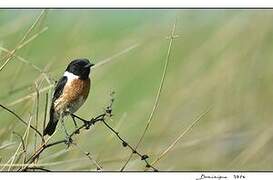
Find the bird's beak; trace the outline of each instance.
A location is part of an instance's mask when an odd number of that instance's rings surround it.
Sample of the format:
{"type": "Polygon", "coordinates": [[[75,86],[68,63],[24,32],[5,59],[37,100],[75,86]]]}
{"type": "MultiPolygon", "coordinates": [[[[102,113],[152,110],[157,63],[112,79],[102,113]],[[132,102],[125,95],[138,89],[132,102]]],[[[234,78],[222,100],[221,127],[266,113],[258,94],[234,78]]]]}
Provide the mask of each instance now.
{"type": "Polygon", "coordinates": [[[89,68],[95,65],[96,64],[90,63],[86,65],[85,64],[85,68],[89,68]]]}

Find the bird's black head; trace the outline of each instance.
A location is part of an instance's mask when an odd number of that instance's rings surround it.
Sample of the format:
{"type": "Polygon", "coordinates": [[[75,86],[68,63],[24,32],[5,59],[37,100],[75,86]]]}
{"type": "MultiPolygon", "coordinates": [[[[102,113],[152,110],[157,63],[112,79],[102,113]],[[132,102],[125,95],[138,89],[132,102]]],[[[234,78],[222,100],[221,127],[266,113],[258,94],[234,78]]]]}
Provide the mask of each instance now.
{"type": "Polygon", "coordinates": [[[95,65],[91,63],[90,62],[88,59],[77,59],[72,61],[71,61],[66,70],[67,71],[74,74],[75,75],[79,76],[81,80],[82,79],[87,79],[89,75],[90,71],[90,68],[95,65]]]}

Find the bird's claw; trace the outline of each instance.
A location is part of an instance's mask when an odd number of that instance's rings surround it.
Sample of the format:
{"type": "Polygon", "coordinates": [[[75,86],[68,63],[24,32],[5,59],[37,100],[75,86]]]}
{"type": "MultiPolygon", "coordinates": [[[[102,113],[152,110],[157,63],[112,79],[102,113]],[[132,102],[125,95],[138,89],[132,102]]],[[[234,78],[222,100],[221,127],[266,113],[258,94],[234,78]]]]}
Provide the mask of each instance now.
{"type": "Polygon", "coordinates": [[[89,129],[91,125],[89,121],[84,121],[84,123],[85,129],[89,129]]]}
{"type": "Polygon", "coordinates": [[[78,130],[77,128],[75,131],[75,134],[79,134],[80,132],[79,128],[78,130]]]}

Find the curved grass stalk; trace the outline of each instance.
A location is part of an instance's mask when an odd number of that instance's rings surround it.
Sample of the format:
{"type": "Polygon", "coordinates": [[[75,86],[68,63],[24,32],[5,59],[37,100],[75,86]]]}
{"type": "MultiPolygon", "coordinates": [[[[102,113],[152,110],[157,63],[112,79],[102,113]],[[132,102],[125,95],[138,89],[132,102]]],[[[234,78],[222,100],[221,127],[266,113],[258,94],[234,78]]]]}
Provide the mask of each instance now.
{"type": "Polygon", "coordinates": [[[26,39],[36,26],[40,20],[43,16],[43,15],[45,12],[45,10],[42,10],[40,14],[31,26],[24,35],[22,39],[21,39],[13,50],[4,57],[5,62],[3,64],[0,68],[0,70],[1,72],[4,68],[10,61],[13,57],[13,56],[16,52],[16,51],[20,49],[33,40],[46,30],[47,30],[47,28],[41,29],[43,30],[37,33],[27,40],[26,39]]]}
{"type": "Polygon", "coordinates": [[[167,153],[171,151],[180,140],[191,130],[192,130],[192,129],[204,116],[209,113],[212,108],[213,107],[209,107],[207,110],[200,115],[187,127],[185,131],[184,131],[169,145],[159,156],[159,157],[154,160],[151,164],[152,165],[156,164],[157,163],[165,156],[166,156],[167,153]]]}
{"type": "MultiPolygon", "coordinates": [[[[162,90],[165,79],[168,66],[171,52],[173,41],[176,36],[175,33],[176,26],[177,20],[177,18],[175,22],[173,25],[170,37],[170,39],[167,54],[165,61],[164,67],[160,83],[159,88],[158,88],[154,103],[152,110],[150,113],[147,123],[143,132],[139,140],[138,141],[137,146],[136,144],[135,149],[137,149],[142,141],[150,125],[153,118],[155,112],[158,106],[159,102],[159,100],[162,90]]],[[[120,171],[122,171],[124,170],[131,159],[133,155],[133,153],[131,153],[129,157],[123,166],[120,171]]]]}
{"type": "Polygon", "coordinates": [[[3,169],[8,166],[8,171],[10,171],[10,169],[11,169],[17,155],[20,149],[23,144],[22,141],[24,141],[24,140],[26,137],[30,129],[31,123],[32,118],[31,117],[28,123],[28,125],[23,136],[22,140],[16,150],[15,152],[3,167],[1,170],[1,171],[5,170],[3,169]]]}

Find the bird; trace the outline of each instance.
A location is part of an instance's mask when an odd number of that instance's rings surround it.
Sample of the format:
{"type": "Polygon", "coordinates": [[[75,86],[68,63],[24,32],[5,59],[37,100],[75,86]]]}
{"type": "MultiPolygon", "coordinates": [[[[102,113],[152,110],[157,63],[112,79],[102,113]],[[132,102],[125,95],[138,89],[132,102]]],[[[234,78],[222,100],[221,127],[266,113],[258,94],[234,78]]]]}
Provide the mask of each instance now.
{"type": "Polygon", "coordinates": [[[47,135],[51,136],[55,132],[58,121],[61,119],[61,121],[67,137],[69,136],[64,126],[63,118],[66,116],[71,115],[76,127],[76,123],[72,115],[74,113],[83,105],[87,98],[89,94],[90,87],[91,81],[89,77],[91,67],[95,65],[87,59],[83,58],[81,59],[76,59],[71,61],[67,67],[63,75],[59,80],[55,86],[50,109],[49,121],[46,127],[43,132],[43,136],[47,135]]]}

